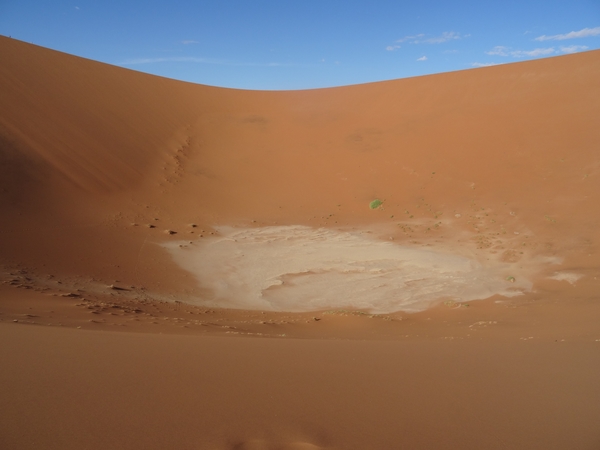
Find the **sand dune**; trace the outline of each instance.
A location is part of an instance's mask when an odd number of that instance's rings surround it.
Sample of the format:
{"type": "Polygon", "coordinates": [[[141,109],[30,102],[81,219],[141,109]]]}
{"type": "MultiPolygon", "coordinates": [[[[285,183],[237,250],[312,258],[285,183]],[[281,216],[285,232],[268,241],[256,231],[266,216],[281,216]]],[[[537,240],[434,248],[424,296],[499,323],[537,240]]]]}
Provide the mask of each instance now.
{"type": "MultiPolygon", "coordinates": [[[[57,269],[76,274],[83,263],[88,274],[99,270],[105,278],[132,278],[132,258],[119,254],[119,270],[111,270],[101,254],[93,265],[88,256],[98,242],[118,253],[135,254],[147,237],[152,243],[166,240],[159,232],[169,229],[191,238],[188,222],[212,230],[215,225],[302,225],[314,227],[361,226],[386,223],[397,227],[393,237],[402,242],[436,240],[446,245],[460,232],[473,250],[505,252],[520,250],[576,258],[598,240],[593,211],[598,191],[597,128],[598,51],[511,65],[342,88],[291,92],[255,92],[212,88],[153,77],[65,55],[3,38],[1,135],[3,144],[2,191],[3,227],[15,236],[2,241],[2,255],[25,262],[57,265],[55,253],[70,254],[74,265],[62,260],[57,269]],[[366,206],[376,197],[384,200],[383,208],[373,211],[366,206]],[[22,222],[44,222],[44,227],[34,231],[22,222]],[[55,229],[74,229],[56,237],[55,229]],[[146,224],[157,225],[149,234],[146,224]]],[[[135,276],[146,284],[154,280],[138,267],[135,276]]]]}
{"type": "MultiPolygon", "coordinates": [[[[265,413],[258,423],[238,414],[236,397],[224,394],[219,424],[208,421],[216,401],[172,413],[182,420],[191,413],[208,420],[189,436],[201,448],[393,448],[396,441],[415,448],[434,448],[428,432],[442,448],[525,448],[544,441],[544,448],[564,448],[567,437],[579,436],[571,448],[595,448],[600,435],[589,423],[594,406],[577,409],[582,390],[599,401],[592,374],[600,342],[600,329],[596,323],[600,282],[600,181],[600,50],[486,68],[339,88],[281,92],[245,91],[190,84],[134,72],[0,37],[0,199],[1,329],[6,336],[14,335],[4,359],[64,326],[57,342],[68,342],[90,329],[88,348],[75,346],[43,367],[58,376],[68,370],[68,358],[82,359],[89,371],[95,359],[90,348],[111,348],[117,340],[151,346],[172,334],[192,335],[163,351],[144,355],[167,362],[170,352],[183,352],[206,335],[230,336],[225,352],[247,351],[261,360],[270,387],[283,390],[274,361],[265,360],[249,340],[269,337],[284,349],[289,338],[314,339],[311,344],[291,343],[295,357],[286,359],[286,370],[308,365],[313,347],[332,339],[350,339],[339,362],[349,383],[380,383],[371,413],[398,412],[383,393],[395,389],[395,379],[349,363],[357,339],[371,342],[360,352],[386,358],[382,340],[438,355],[440,342],[462,343],[451,350],[478,383],[478,393],[447,403],[443,414],[471,410],[483,419],[472,433],[463,433],[460,417],[442,420],[430,387],[445,385],[444,373],[456,369],[451,358],[430,369],[431,383],[418,384],[414,396],[402,394],[405,425],[401,437],[386,417],[377,427],[378,439],[360,428],[347,418],[362,405],[352,401],[349,385],[323,402],[331,414],[321,429],[311,417],[314,405],[302,401],[306,386],[278,401],[243,403],[249,415],[266,407],[296,409],[268,428],[276,413],[265,413]],[[542,405],[554,394],[556,409],[544,407],[502,427],[498,407],[481,401],[487,392],[504,393],[503,417],[510,417],[523,403],[510,392],[535,388],[543,377],[550,377],[536,398],[542,405]],[[503,384],[482,354],[501,355],[506,364],[518,364],[511,355],[529,361],[528,372],[503,384]],[[444,421],[446,441],[425,418],[428,414],[444,421]],[[573,344],[575,359],[553,345],[573,344]],[[579,368],[571,372],[549,372],[567,363],[579,368]],[[45,325],[28,336],[25,324],[45,325]],[[579,383],[572,391],[558,379],[579,383]],[[417,421],[407,412],[418,409],[417,421]],[[467,344],[477,340],[476,352],[467,344]]],[[[19,421],[0,428],[0,440],[15,448],[80,448],[86,427],[60,435],[45,425],[36,431],[19,424],[29,416],[42,423],[53,407],[66,419],[72,401],[65,392],[52,401],[17,403],[19,421]],[[18,439],[26,429],[32,441],[18,439]]],[[[224,376],[241,388],[257,388],[242,378],[245,365],[232,358],[227,367],[212,366],[206,376],[213,380],[224,376]]],[[[8,384],[35,377],[39,363],[21,358],[18,367],[2,372],[8,384]]],[[[322,363],[310,363],[317,389],[338,384],[323,355],[322,363]]],[[[150,412],[117,434],[141,436],[149,419],[155,431],[163,415],[150,412]]],[[[113,393],[107,391],[103,407],[84,401],[91,421],[106,416],[113,393]]],[[[456,372],[447,388],[435,390],[437,398],[469,390],[456,372]]],[[[209,390],[184,377],[181,387],[205,394],[209,390]]],[[[155,390],[159,375],[143,373],[155,390]]],[[[105,448],[109,440],[99,439],[91,448],[105,448]]],[[[165,423],[165,435],[175,429],[165,423]]],[[[138,448],[132,440],[123,448],[138,448]]]]}

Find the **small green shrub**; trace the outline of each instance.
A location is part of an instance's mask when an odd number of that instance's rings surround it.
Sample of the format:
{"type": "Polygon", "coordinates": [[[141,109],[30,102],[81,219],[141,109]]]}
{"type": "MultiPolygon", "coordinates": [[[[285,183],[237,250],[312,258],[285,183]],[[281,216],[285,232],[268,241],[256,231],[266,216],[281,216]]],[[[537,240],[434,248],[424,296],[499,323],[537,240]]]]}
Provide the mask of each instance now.
{"type": "Polygon", "coordinates": [[[374,199],[376,200],[371,201],[369,205],[370,208],[372,209],[376,209],[380,207],[383,203],[384,202],[378,199],[374,199]]]}

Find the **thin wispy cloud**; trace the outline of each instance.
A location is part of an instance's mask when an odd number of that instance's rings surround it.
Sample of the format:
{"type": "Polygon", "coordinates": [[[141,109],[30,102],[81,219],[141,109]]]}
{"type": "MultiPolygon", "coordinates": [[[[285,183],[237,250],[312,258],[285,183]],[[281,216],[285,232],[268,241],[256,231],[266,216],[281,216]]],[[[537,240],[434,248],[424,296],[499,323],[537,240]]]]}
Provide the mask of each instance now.
{"type": "Polygon", "coordinates": [[[572,46],[561,46],[557,48],[553,47],[543,48],[538,48],[531,50],[513,50],[508,47],[502,46],[496,46],[491,50],[484,52],[488,55],[495,56],[511,57],[515,58],[536,57],[560,54],[563,53],[574,53],[585,50],[589,47],[585,46],[580,46],[574,45],[572,46]]]}
{"type": "Polygon", "coordinates": [[[394,42],[394,44],[386,46],[386,50],[391,51],[396,50],[400,48],[402,43],[414,44],[441,44],[446,42],[465,38],[471,35],[462,35],[458,33],[454,32],[444,32],[438,36],[432,36],[421,33],[416,35],[406,36],[394,42]]]}
{"type": "Polygon", "coordinates": [[[160,58],[139,58],[131,59],[124,61],[119,64],[124,65],[132,65],[151,64],[167,62],[189,62],[211,64],[225,64],[225,61],[215,60],[203,58],[193,57],[164,57],[160,58]]]}
{"type": "Polygon", "coordinates": [[[490,55],[509,56],[509,51],[508,47],[502,46],[495,46],[493,49],[485,52],[486,54],[490,55]]]}
{"type": "Polygon", "coordinates": [[[418,57],[417,61],[426,61],[428,58],[425,56],[423,56],[419,58],[418,57]]]}
{"type": "Polygon", "coordinates": [[[396,41],[398,43],[408,42],[413,43],[417,43],[414,41],[416,41],[424,37],[426,35],[424,34],[420,34],[416,35],[410,36],[405,36],[405,37],[396,41]]]}
{"type": "Polygon", "coordinates": [[[561,34],[549,36],[543,35],[535,38],[536,41],[561,40],[590,37],[600,35],[600,27],[596,27],[594,28],[585,28],[581,30],[577,31],[573,31],[565,34],[561,34]]]}
{"type": "Polygon", "coordinates": [[[162,63],[177,62],[195,63],[232,66],[245,66],[268,67],[284,67],[299,66],[298,64],[273,62],[265,63],[247,63],[213,59],[194,57],[163,57],[159,58],[139,58],[126,60],[118,64],[124,66],[162,63]]]}
{"type": "Polygon", "coordinates": [[[472,65],[470,66],[479,68],[480,67],[488,67],[498,65],[501,63],[490,62],[488,63],[483,63],[475,62],[470,64],[472,65]]]}
{"type": "Polygon", "coordinates": [[[575,45],[571,46],[561,46],[560,49],[563,53],[575,53],[581,51],[587,50],[589,48],[588,46],[580,45],[575,45]]]}
{"type": "Polygon", "coordinates": [[[454,40],[462,39],[463,37],[467,37],[470,35],[462,36],[458,33],[452,32],[445,32],[440,36],[428,38],[421,40],[416,40],[415,43],[439,44],[454,40]]]}
{"type": "Polygon", "coordinates": [[[518,50],[510,52],[510,55],[517,58],[528,57],[536,57],[550,55],[555,53],[557,51],[553,48],[537,48],[535,49],[526,51],[522,50],[518,50]]]}

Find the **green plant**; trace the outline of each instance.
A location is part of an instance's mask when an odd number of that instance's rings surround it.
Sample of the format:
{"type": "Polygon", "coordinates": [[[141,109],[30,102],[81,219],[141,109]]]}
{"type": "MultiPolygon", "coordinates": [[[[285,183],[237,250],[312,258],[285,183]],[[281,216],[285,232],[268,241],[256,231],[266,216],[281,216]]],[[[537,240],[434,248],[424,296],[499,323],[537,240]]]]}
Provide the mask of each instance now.
{"type": "Polygon", "coordinates": [[[376,209],[380,207],[383,203],[384,202],[378,199],[374,199],[376,200],[371,201],[369,205],[370,209],[376,209]]]}

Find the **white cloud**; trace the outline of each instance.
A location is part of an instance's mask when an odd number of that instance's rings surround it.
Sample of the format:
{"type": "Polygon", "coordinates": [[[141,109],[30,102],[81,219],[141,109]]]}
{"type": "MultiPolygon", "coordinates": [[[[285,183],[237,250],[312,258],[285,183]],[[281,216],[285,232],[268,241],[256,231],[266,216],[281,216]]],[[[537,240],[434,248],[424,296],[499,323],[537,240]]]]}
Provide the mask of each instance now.
{"type": "MultiPolygon", "coordinates": [[[[455,32],[443,32],[440,36],[426,37],[427,35],[422,33],[417,35],[407,36],[396,41],[396,43],[403,43],[405,42],[413,44],[439,44],[447,42],[453,40],[461,39],[471,36],[469,35],[461,35],[455,32]]],[[[388,46],[387,48],[388,50],[396,48],[395,44],[394,46],[388,46]]]]}
{"type": "MultiPolygon", "coordinates": [[[[543,48],[538,48],[531,50],[513,50],[508,47],[502,46],[496,46],[492,50],[484,52],[488,55],[518,58],[547,56],[555,54],[566,53],[574,53],[588,49],[588,47],[583,45],[574,45],[572,46],[560,46],[558,49],[553,47],[543,48]]],[[[477,62],[472,64],[478,64],[477,62]]]]}
{"type": "Polygon", "coordinates": [[[502,46],[495,46],[492,50],[484,52],[487,54],[490,55],[506,56],[509,56],[508,47],[502,46]]]}
{"type": "Polygon", "coordinates": [[[446,42],[452,40],[460,39],[462,38],[458,33],[452,32],[444,32],[441,36],[429,38],[423,40],[415,43],[421,43],[438,44],[446,42]]]}
{"type": "Polygon", "coordinates": [[[548,48],[537,48],[533,50],[527,51],[518,50],[510,52],[510,55],[517,58],[526,57],[535,57],[549,55],[554,53],[557,51],[552,47],[548,48]]]}
{"type": "Polygon", "coordinates": [[[396,41],[396,42],[400,43],[405,42],[412,42],[425,36],[425,34],[419,34],[417,35],[409,36],[405,36],[405,37],[396,41]]]}
{"type": "Polygon", "coordinates": [[[562,46],[560,47],[560,51],[564,53],[574,53],[588,49],[588,47],[583,45],[574,45],[572,46],[562,46]]]}
{"type": "Polygon", "coordinates": [[[298,66],[298,64],[273,62],[267,63],[254,63],[250,62],[246,63],[204,58],[194,57],[164,57],[160,58],[140,58],[127,60],[117,64],[120,65],[127,66],[134,65],[151,64],[169,62],[185,62],[233,66],[241,66],[272,67],[285,67],[298,66]]]}
{"type": "Polygon", "coordinates": [[[426,61],[428,58],[425,56],[423,56],[419,58],[418,57],[417,61],[426,61]]]}
{"type": "Polygon", "coordinates": [[[559,40],[564,40],[569,39],[591,37],[600,35],[600,27],[596,27],[594,28],[585,28],[581,30],[577,31],[573,31],[565,34],[561,34],[549,36],[543,35],[535,38],[536,41],[559,40]]]}
{"type": "Polygon", "coordinates": [[[390,45],[386,47],[386,50],[389,51],[393,51],[402,47],[399,45],[390,45]]]}
{"type": "Polygon", "coordinates": [[[167,62],[193,62],[200,63],[217,64],[221,64],[225,62],[215,60],[211,60],[203,58],[191,57],[164,57],[162,58],[140,58],[127,60],[121,63],[123,65],[132,65],[149,64],[167,62]]]}
{"type": "MultiPolygon", "coordinates": [[[[492,50],[484,52],[488,55],[509,57],[510,56],[515,58],[532,57],[536,57],[554,54],[560,52],[553,47],[545,48],[538,48],[531,50],[512,50],[508,47],[502,46],[496,46],[492,50]]],[[[566,52],[562,49],[569,49],[569,47],[561,47],[561,51],[566,52]]]]}
{"type": "Polygon", "coordinates": [[[483,63],[475,62],[470,64],[472,65],[470,66],[475,67],[487,67],[497,65],[500,63],[489,62],[491,63],[483,63]]]}

